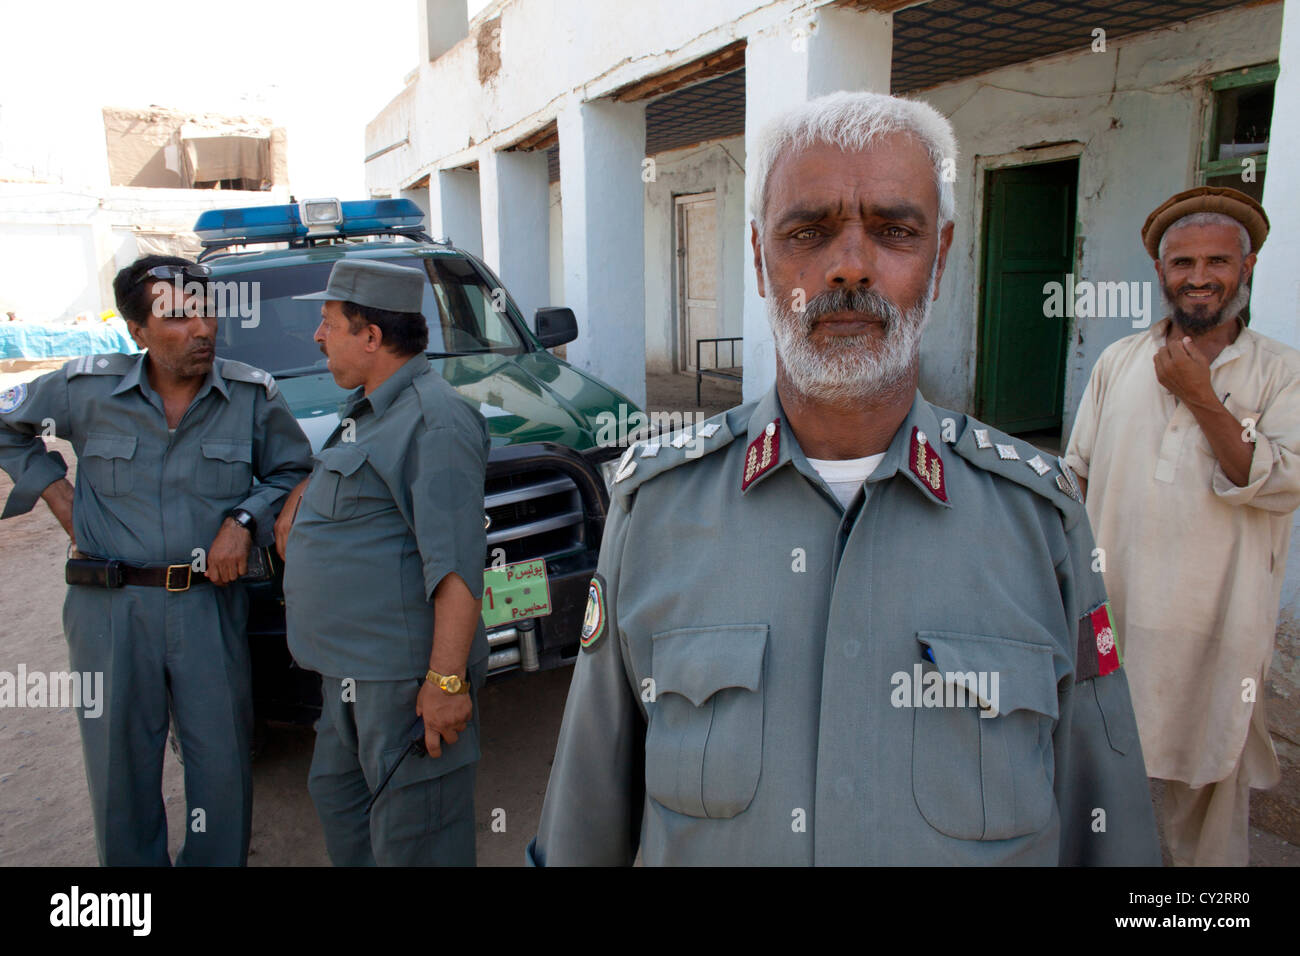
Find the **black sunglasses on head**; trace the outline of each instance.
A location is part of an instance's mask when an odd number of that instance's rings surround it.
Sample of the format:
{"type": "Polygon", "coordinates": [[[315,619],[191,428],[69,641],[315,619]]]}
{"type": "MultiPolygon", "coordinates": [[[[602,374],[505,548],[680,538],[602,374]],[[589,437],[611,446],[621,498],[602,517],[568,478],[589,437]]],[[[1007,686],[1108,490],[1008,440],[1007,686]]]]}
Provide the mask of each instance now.
{"type": "Polygon", "coordinates": [[[204,281],[210,277],[212,271],[209,266],[200,264],[188,264],[182,265],[166,264],[151,267],[136,277],[134,284],[138,285],[147,279],[168,281],[180,277],[186,277],[204,281]]]}

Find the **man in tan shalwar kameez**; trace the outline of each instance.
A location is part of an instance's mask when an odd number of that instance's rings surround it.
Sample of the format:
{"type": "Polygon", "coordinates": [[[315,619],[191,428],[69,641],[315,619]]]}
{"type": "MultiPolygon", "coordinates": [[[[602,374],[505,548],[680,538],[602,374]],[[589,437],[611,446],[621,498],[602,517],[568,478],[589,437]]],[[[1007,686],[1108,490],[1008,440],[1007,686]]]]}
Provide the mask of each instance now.
{"type": "Polygon", "coordinates": [[[1251,273],[1269,226],[1262,207],[1237,190],[1201,186],[1172,197],[1149,217],[1142,233],[1165,298],[1166,318],[1152,328],[1115,342],[1101,354],[1086,388],[1064,460],[1079,474],[1098,546],[1104,551],[1105,582],[1118,623],[1119,644],[1129,679],[1148,774],[1165,780],[1165,836],[1175,865],[1245,865],[1248,860],[1249,789],[1273,787],[1280,777],[1264,714],[1263,687],[1272,652],[1294,510],[1300,505],[1300,352],[1248,329],[1243,322],[1251,273]]]}

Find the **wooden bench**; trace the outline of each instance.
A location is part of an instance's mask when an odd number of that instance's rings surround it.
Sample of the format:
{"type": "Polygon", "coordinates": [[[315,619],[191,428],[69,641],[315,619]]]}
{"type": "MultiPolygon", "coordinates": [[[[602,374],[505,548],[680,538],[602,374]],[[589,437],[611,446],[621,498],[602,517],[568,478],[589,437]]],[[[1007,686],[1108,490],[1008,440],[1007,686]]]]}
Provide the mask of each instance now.
{"type": "Polygon", "coordinates": [[[735,344],[743,342],[743,337],[720,337],[696,339],[696,363],[697,407],[701,406],[701,383],[704,376],[741,383],[743,376],[743,354],[741,366],[735,363],[735,344]],[[712,344],[714,353],[714,366],[706,369],[702,364],[702,347],[706,344],[712,344]],[[719,366],[719,353],[721,344],[728,344],[730,350],[729,357],[730,365],[725,367],[719,366]]]}

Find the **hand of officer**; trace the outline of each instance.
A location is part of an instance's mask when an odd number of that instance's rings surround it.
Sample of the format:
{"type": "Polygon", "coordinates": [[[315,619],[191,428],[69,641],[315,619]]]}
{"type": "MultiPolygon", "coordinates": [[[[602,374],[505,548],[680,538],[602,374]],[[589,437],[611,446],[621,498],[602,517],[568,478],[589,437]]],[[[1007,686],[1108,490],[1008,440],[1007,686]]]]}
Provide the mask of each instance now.
{"type": "Polygon", "coordinates": [[[247,529],[231,518],[227,518],[222,524],[217,535],[208,550],[206,575],[215,585],[223,586],[235,580],[247,571],[247,561],[252,543],[252,536],[247,529]]]}
{"type": "Polygon", "coordinates": [[[426,731],[426,747],[431,758],[441,756],[441,739],[445,739],[448,744],[455,743],[458,738],[458,733],[464,731],[472,714],[472,703],[469,693],[450,695],[427,680],[422,685],[417,697],[417,714],[424,719],[426,731]]]}
{"type": "Polygon", "coordinates": [[[1217,404],[1211,383],[1209,363],[1188,336],[1180,339],[1171,339],[1154,356],[1155,373],[1159,383],[1185,404],[1194,405],[1217,404]]]}
{"type": "Polygon", "coordinates": [[[288,536],[293,525],[302,496],[309,479],[303,479],[286,497],[280,512],[274,525],[274,533],[276,548],[282,560],[285,558],[288,536]]]}
{"type": "Polygon", "coordinates": [[[74,490],[72,484],[65,478],[61,478],[48,485],[42,495],[50,510],[68,535],[75,548],[75,536],[73,526],[73,502],[74,490]]]}

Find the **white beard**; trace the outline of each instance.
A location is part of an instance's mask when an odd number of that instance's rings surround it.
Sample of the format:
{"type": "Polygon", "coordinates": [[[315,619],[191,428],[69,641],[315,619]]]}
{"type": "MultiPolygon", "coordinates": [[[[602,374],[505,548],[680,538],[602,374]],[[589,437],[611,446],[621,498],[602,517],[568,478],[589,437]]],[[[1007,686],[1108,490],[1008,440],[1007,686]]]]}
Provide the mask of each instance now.
{"type": "Polygon", "coordinates": [[[762,268],[768,315],[778,355],[792,384],[799,393],[826,404],[846,404],[895,390],[907,381],[918,361],[922,333],[929,319],[938,266],[937,254],[922,298],[905,313],[876,290],[844,290],[823,292],[806,302],[804,312],[796,312],[780,297],[774,295],[764,260],[762,268]],[[829,313],[857,311],[885,322],[883,343],[870,334],[835,337],[819,348],[810,337],[814,320],[829,313]]]}

